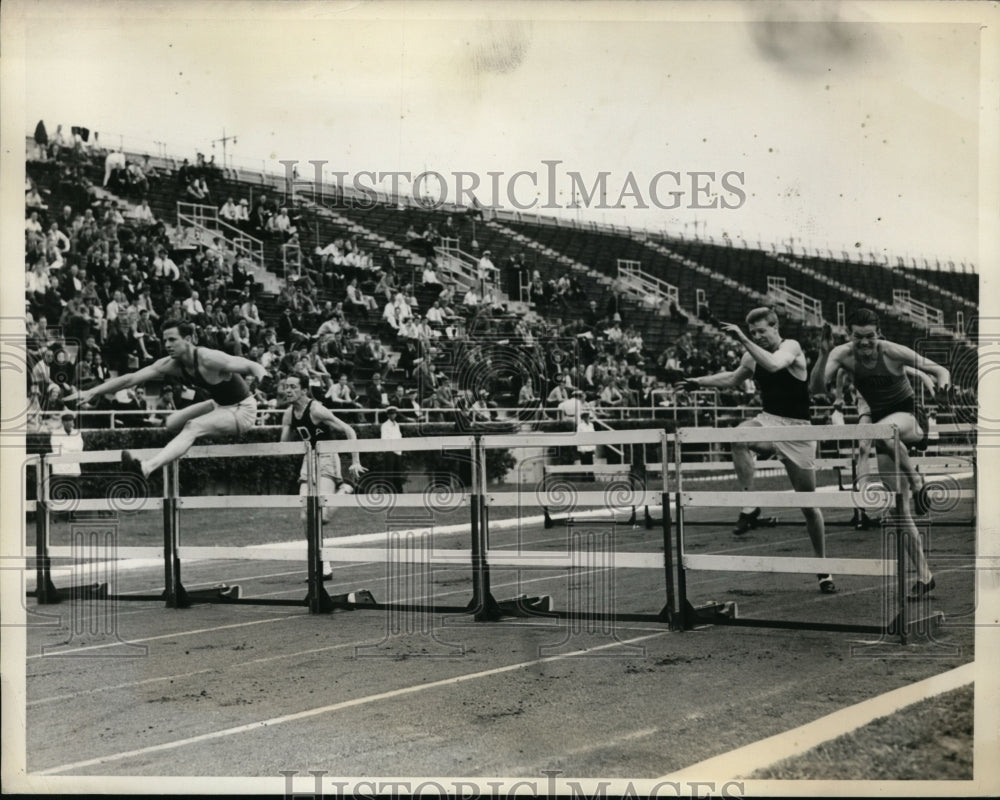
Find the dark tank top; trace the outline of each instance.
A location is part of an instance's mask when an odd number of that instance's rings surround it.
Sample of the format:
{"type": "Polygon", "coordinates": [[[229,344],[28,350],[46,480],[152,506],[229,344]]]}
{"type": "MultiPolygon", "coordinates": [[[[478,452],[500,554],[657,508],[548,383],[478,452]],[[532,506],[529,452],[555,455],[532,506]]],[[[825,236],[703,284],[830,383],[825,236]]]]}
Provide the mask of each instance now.
{"type": "Polygon", "coordinates": [[[771,373],[758,365],[756,365],[754,379],[759,388],[764,412],[788,418],[807,420],[811,420],[811,407],[807,381],[796,378],[785,368],[771,373]]]}
{"type": "Polygon", "coordinates": [[[296,414],[294,408],[291,409],[291,425],[293,430],[298,433],[302,441],[308,441],[314,445],[319,441],[324,441],[332,439],[326,426],[320,426],[313,422],[311,415],[311,407],[315,400],[310,400],[306,406],[301,417],[296,414]]]}
{"type": "Polygon", "coordinates": [[[905,374],[893,375],[885,363],[883,351],[879,347],[875,364],[870,367],[863,365],[859,357],[855,354],[854,379],[855,387],[871,408],[873,421],[883,418],[888,410],[911,404],[915,396],[913,389],[905,374]]]}
{"type": "Polygon", "coordinates": [[[180,367],[183,382],[193,388],[205,390],[211,399],[221,406],[234,406],[251,395],[249,389],[241,375],[231,373],[228,378],[216,384],[209,384],[201,374],[198,368],[198,354],[199,348],[195,347],[193,355],[194,359],[194,367],[193,372],[189,372],[181,362],[180,367]]]}

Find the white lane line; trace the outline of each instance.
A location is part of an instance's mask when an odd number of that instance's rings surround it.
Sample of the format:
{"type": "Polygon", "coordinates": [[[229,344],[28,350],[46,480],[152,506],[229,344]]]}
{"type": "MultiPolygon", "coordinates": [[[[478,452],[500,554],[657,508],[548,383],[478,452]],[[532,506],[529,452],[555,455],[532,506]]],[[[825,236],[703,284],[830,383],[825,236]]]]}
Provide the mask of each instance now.
{"type": "MultiPolygon", "coordinates": [[[[221,672],[220,668],[209,668],[190,672],[168,675],[159,677],[84,690],[71,694],[41,698],[27,703],[27,707],[36,706],[58,701],[74,699],[87,695],[103,692],[132,688],[149,684],[180,679],[213,672],[221,672]]],[[[258,658],[226,665],[226,668],[240,668],[246,666],[319,653],[349,647],[359,646],[382,640],[363,639],[357,641],[277,655],[258,658]]]]}
{"type": "Polygon", "coordinates": [[[83,696],[106,691],[111,691],[135,687],[170,680],[179,679],[212,672],[211,668],[196,671],[118,684],[111,686],[104,686],[91,689],[78,691],[71,694],[46,697],[25,703],[27,708],[59,701],[76,699],[83,696]]]}
{"type": "Polygon", "coordinates": [[[32,775],[49,775],[120,761],[128,758],[175,749],[192,744],[223,738],[355,707],[394,698],[501,674],[619,646],[632,644],[663,635],[664,632],[646,635],[619,642],[608,643],[572,653],[555,655],[473,673],[469,673],[429,683],[410,686],[277,717],[262,720],[195,736],[54,767],[34,773],[32,775]]]}
{"type": "Polygon", "coordinates": [[[659,778],[658,781],[672,781],[707,776],[723,780],[744,777],[792,757],[802,754],[826,742],[853,731],[881,717],[887,716],[922,700],[968,685],[974,681],[975,664],[971,662],[959,667],[839,710],[804,725],[700,762],[659,778]]]}
{"type": "Polygon", "coordinates": [[[138,644],[146,642],[194,635],[279,621],[288,620],[288,615],[278,617],[274,617],[246,622],[201,629],[190,630],[125,641],[118,641],[102,644],[86,646],[63,651],[48,653],[38,653],[27,656],[27,660],[48,657],[59,657],[80,652],[126,645],[138,644]]]}

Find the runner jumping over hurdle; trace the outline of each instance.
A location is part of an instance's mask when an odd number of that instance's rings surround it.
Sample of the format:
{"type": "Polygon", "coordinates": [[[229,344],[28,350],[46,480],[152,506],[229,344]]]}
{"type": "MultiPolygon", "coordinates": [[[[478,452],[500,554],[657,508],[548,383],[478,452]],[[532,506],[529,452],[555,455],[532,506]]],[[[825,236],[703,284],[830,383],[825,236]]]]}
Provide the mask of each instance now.
{"type": "MultiPolygon", "coordinates": [[[[746,350],[737,369],[679,382],[684,389],[734,387],[753,377],[760,390],[763,412],[741,423],[739,427],[770,427],[811,425],[811,414],[806,359],[798,341],[781,338],[776,312],[766,306],[749,311],[745,319],[750,332],[749,338],[736,324],[719,323],[720,328],[741,343],[746,350]]],[[[815,464],[816,442],[796,442],[732,443],[732,459],[741,491],[752,491],[755,471],[754,453],[764,456],[774,456],[782,462],[794,491],[816,492],[815,464]]],[[[825,558],[825,535],[824,520],[820,509],[803,507],[802,511],[814,553],[818,557],[825,558]]],[[[741,510],[733,534],[739,536],[762,524],[760,507],[746,507],[741,510]]],[[[836,593],[836,588],[831,574],[818,574],[819,590],[827,594],[836,593]]]]}
{"type": "MultiPolygon", "coordinates": [[[[902,444],[918,447],[926,443],[928,432],[927,423],[904,371],[906,366],[929,373],[935,380],[939,391],[947,391],[951,383],[949,370],[920,355],[908,347],[882,339],[877,314],[869,308],[858,308],[846,319],[851,341],[835,347],[832,343],[832,333],[826,328],[821,338],[819,356],[810,376],[810,387],[814,393],[823,392],[842,370],[853,376],[856,389],[869,406],[872,422],[897,425],[902,444]]],[[[887,482],[897,470],[907,479],[912,494],[912,507],[909,493],[903,493],[903,521],[907,552],[918,571],[918,578],[909,595],[911,600],[918,600],[935,588],[935,581],[928,567],[911,512],[927,513],[927,501],[922,479],[913,466],[906,451],[901,450],[898,465],[894,449],[887,441],[876,441],[880,473],[887,482]]]]}
{"type": "MultiPolygon", "coordinates": [[[[858,487],[863,486],[869,478],[871,440],[858,440],[854,461],[854,472],[858,487]]],[[[881,520],[869,517],[863,508],[856,508],[851,522],[856,530],[866,530],[881,526],[881,520]]],[[[929,392],[935,393],[937,388],[934,379],[928,374],[907,365],[903,367],[903,372],[910,378],[921,381],[929,392]]],[[[872,424],[872,418],[868,404],[860,394],[856,393],[855,403],[858,411],[858,424],[872,424]]],[[[837,378],[836,398],[843,400],[843,384],[847,374],[844,370],[839,370],[837,378]]],[[[833,336],[828,324],[824,328],[823,336],[833,336]]]]}
{"type": "Polygon", "coordinates": [[[160,452],[147,461],[136,460],[127,449],[122,452],[122,470],[146,477],[159,468],[178,459],[186,453],[199,437],[231,434],[243,434],[255,425],[257,405],[242,376],[253,375],[259,380],[267,373],[261,364],[213,349],[194,346],[194,326],[186,321],[167,320],[161,329],[166,356],[137,371],[114,378],[90,389],[73,393],[65,399],[83,404],[100,395],[113,393],[132,386],[166,378],[175,378],[190,388],[203,389],[211,399],[194,404],[171,414],[166,421],[166,429],[177,434],[160,452]]]}
{"type": "MultiPolygon", "coordinates": [[[[298,440],[307,441],[314,447],[317,442],[333,439],[333,432],[340,432],[348,439],[357,440],[357,435],[352,427],[338,418],[326,407],[309,396],[309,377],[301,372],[292,372],[283,383],[285,396],[290,404],[284,413],[282,420],[281,442],[286,442],[298,440]]],[[[319,455],[318,474],[320,494],[346,493],[354,492],[353,486],[343,481],[339,453],[323,453],[319,455]]],[[[305,455],[299,477],[300,495],[308,495],[308,469],[305,455]]],[[[361,465],[358,453],[352,453],[353,461],[349,469],[355,480],[368,470],[361,465]]],[[[331,521],[334,508],[324,506],[321,519],[325,524],[331,521]]],[[[323,580],[332,579],[332,562],[323,576],[323,580]]],[[[304,507],[301,513],[303,520],[307,513],[304,507]]]]}

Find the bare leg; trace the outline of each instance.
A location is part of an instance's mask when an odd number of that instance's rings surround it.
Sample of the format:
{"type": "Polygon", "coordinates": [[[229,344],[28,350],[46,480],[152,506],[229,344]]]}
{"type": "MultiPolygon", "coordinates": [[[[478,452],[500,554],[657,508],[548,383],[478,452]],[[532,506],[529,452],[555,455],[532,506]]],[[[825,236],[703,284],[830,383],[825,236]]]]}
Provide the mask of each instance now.
{"type": "MultiPolygon", "coordinates": [[[[899,522],[903,527],[903,545],[911,563],[916,567],[919,580],[926,583],[931,580],[932,575],[923,552],[920,536],[912,516],[910,495],[904,488],[902,495],[903,515],[899,522]]],[[[886,484],[890,490],[894,490],[896,469],[894,461],[889,455],[880,453],[878,457],[880,471],[886,484]]]]}
{"type": "Polygon", "coordinates": [[[185,454],[198,438],[205,436],[238,433],[236,417],[231,408],[225,407],[215,407],[211,400],[193,405],[168,417],[167,428],[173,431],[182,423],[180,431],[158,454],[141,464],[143,476],[147,476],[161,467],[176,460],[185,454]]]}
{"type": "MultiPolygon", "coordinates": [[[[804,507],[801,509],[806,521],[807,531],[811,541],[814,553],[818,557],[825,558],[825,529],[824,520],[821,510],[817,508],[804,507]]],[[[798,492],[815,492],[816,486],[815,471],[804,469],[789,461],[785,461],[784,465],[793,489],[798,492]]]]}

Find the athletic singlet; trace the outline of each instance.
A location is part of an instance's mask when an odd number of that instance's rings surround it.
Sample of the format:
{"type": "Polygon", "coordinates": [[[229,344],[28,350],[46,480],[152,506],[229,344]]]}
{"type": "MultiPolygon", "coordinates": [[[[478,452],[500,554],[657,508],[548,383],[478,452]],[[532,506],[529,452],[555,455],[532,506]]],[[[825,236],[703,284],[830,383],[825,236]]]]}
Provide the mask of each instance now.
{"type": "Polygon", "coordinates": [[[893,375],[885,363],[883,351],[878,347],[876,363],[871,368],[863,365],[860,358],[855,354],[854,379],[855,388],[870,406],[873,422],[883,418],[891,411],[913,405],[915,394],[905,374],[893,375]]]}
{"type": "Polygon", "coordinates": [[[300,437],[302,441],[308,441],[314,445],[318,441],[324,441],[332,439],[326,426],[319,426],[311,419],[311,407],[315,400],[310,400],[303,412],[302,416],[296,415],[294,407],[291,408],[291,427],[300,437]]]}
{"type": "Polygon", "coordinates": [[[811,420],[811,406],[807,380],[801,380],[793,376],[788,367],[771,373],[758,364],[755,368],[754,379],[760,390],[763,410],[773,415],[795,419],[811,420]]]}
{"type": "Polygon", "coordinates": [[[235,405],[250,396],[250,391],[241,375],[230,373],[229,377],[217,384],[209,384],[201,374],[198,368],[198,352],[199,348],[195,347],[193,352],[194,364],[194,372],[188,372],[183,363],[179,362],[183,382],[193,388],[204,389],[212,400],[221,406],[230,406],[235,405]]]}

